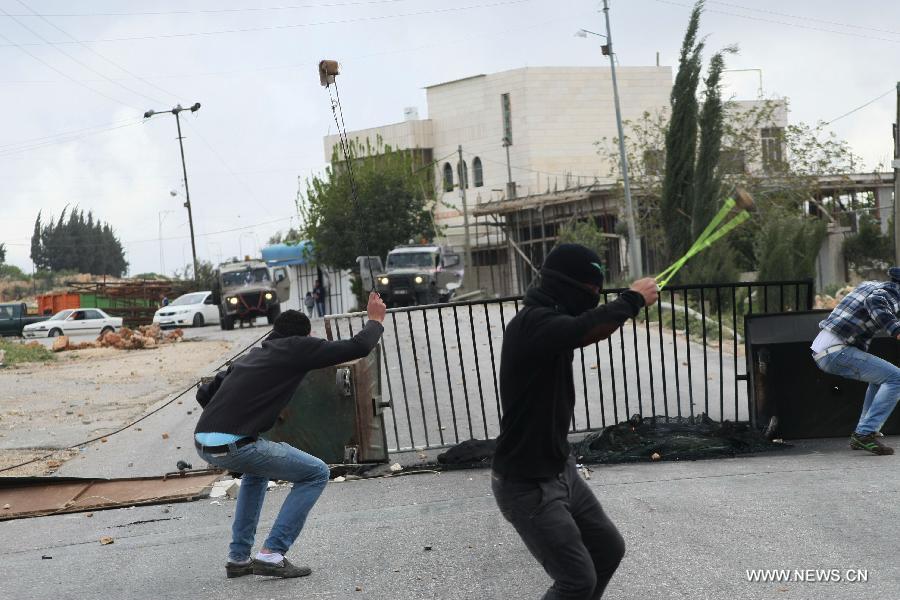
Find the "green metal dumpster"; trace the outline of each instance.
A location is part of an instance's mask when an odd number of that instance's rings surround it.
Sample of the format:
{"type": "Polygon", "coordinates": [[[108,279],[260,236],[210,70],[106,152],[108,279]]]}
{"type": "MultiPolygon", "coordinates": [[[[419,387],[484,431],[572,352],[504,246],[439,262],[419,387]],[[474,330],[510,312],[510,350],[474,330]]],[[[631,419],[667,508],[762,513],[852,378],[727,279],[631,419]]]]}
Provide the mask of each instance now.
{"type": "Polygon", "coordinates": [[[383,410],[387,404],[381,401],[380,347],[376,347],[367,357],[337,366],[312,371],[306,376],[289,403],[279,416],[275,426],[261,436],[272,441],[286,442],[331,464],[388,462],[386,431],[384,425],[383,410]]]}

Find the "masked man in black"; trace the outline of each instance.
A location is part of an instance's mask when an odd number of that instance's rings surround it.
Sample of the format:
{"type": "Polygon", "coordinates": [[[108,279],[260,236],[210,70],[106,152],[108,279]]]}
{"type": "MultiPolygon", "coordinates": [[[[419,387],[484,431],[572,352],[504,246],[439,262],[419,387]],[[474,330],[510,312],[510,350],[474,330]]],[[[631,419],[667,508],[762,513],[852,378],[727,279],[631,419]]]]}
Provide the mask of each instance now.
{"type": "Polygon", "coordinates": [[[658,287],[652,278],[638,280],[615,300],[598,307],[603,281],[602,261],[596,253],[578,244],[561,244],[548,255],[541,270],[538,284],[527,291],[523,309],[509,322],[504,335],[500,372],[500,387],[503,415],[493,463],[492,490],[502,514],[515,528],[527,547],[555,582],[543,599],[600,599],[624,553],[624,540],[576,469],[567,437],[574,410],[575,393],[572,369],[574,350],[606,338],[642,309],[658,301],[658,287]]]}

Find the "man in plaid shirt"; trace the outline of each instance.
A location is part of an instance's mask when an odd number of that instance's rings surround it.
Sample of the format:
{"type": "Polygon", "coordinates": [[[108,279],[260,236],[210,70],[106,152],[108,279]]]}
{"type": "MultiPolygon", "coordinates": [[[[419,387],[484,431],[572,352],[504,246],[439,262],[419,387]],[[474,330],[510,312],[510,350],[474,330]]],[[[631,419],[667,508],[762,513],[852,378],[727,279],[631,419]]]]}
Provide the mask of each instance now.
{"type": "Polygon", "coordinates": [[[861,283],[838,304],[828,317],[819,324],[821,329],[811,346],[815,363],[825,372],[869,383],[860,419],[850,439],[851,448],[864,450],[877,455],[891,455],[895,451],[880,441],[880,430],[900,398],[900,368],[867,352],[872,338],[881,330],[900,340],[900,319],[896,316],[900,308],[900,266],[888,270],[889,282],[869,281],[861,283]]]}

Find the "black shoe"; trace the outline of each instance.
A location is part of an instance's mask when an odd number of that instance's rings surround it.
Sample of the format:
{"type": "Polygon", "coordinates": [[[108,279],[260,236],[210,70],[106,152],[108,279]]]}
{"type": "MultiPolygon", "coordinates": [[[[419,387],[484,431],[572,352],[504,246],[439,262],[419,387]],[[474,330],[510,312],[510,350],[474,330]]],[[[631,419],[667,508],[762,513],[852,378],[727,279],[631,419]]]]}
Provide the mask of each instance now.
{"type": "Polygon", "coordinates": [[[310,575],[312,571],[309,567],[303,566],[296,566],[292,564],[284,557],[279,563],[272,563],[256,559],[252,559],[252,573],[256,575],[286,578],[302,577],[310,575]]]}
{"type": "Polygon", "coordinates": [[[894,455],[894,449],[883,444],[877,436],[877,432],[873,432],[862,436],[854,432],[850,438],[850,447],[854,449],[862,449],[876,455],[894,455]]]}
{"type": "Polygon", "coordinates": [[[226,563],[226,572],[227,578],[234,578],[252,574],[253,572],[252,561],[248,561],[247,563],[235,563],[230,561],[226,563]]]}

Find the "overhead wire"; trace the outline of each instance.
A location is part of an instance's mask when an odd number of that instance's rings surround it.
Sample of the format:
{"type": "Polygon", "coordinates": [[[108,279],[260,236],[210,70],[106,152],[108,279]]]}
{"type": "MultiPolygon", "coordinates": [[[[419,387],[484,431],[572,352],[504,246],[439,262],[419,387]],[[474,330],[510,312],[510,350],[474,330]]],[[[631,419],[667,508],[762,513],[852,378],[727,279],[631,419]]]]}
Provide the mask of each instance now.
{"type": "Polygon", "coordinates": [[[5,9],[0,8],[0,13],[9,17],[21,27],[36,37],[50,46],[73,62],[92,72],[109,82],[132,94],[149,99],[154,102],[160,102],[120,82],[111,79],[107,75],[81,60],[64,49],[60,47],[57,43],[51,42],[37,31],[24,23],[19,19],[15,17],[11,17],[5,9]]]}
{"type": "Polygon", "coordinates": [[[892,88],[863,104],[828,121],[823,122],[825,125],[829,125],[862,109],[895,92],[897,88],[892,88]]]}
{"type": "MultiPolygon", "coordinates": [[[[886,41],[892,43],[900,43],[900,39],[895,39],[865,35],[832,29],[825,28],[762,17],[731,12],[713,8],[705,7],[703,11],[714,13],[727,15],[750,20],[775,24],[779,24],[803,29],[836,34],[870,40],[886,41]]],[[[676,2],[672,0],[652,0],[659,3],[682,7],[688,9],[692,9],[693,5],[676,2]]]]}
{"type": "MultiPolygon", "coordinates": [[[[9,466],[0,468],[0,473],[8,471],[41,461],[51,457],[58,453],[79,448],[94,442],[106,439],[127,430],[174,403],[199,385],[199,380],[161,405],[138,418],[111,432],[105,433],[84,441],[62,448],[55,449],[49,453],[9,466]]],[[[272,332],[271,327],[261,336],[213,370],[217,372],[231,363],[266,338],[272,332]]]]}
{"type": "MultiPolygon", "coordinates": [[[[100,59],[141,82],[173,98],[178,96],[148,80],[134,73],[120,64],[97,51],[89,45],[79,41],[72,35],[54,23],[44,16],[39,14],[22,0],[17,0],[17,2],[28,10],[34,15],[52,27],[77,43],[83,48],[100,59]]],[[[113,83],[118,83],[117,81],[104,75],[104,79],[113,83]]],[[[161,102],[145,95],[144,97],[156,102],[161,102]]]]}
{"type": "Polygon", "coordinates": [[[223,14],[249,12],[260,12],[293,10],[317,8],[336,8],[369,5],[377,5],[411,1],[409,0],[356,0],[347,2],[312,3],[293,5],[258,7],[249,7],[206,9],[183,9],[160,11],[133,11],[111,12],[73,13],[63,13],[17,14],[13,16],[73,17],[108,17],[131,16],[157,16],[203,14],[223,14]]]}
{"type": "Polygon", "coordinates": [[[3,47],[16,47],[36,61],[64,77],[64,78],[93,92],[98,95],[107,99],[118,105],[128,106],[140,112],[140,110],[119,99],[109,95],[73,77],[67,73],[55,67],[30,51],[21,44],[15,42],[0,32],[0,39],[5,40],[8,44],[3,47]]]}
{"type": "MultiPolygon", "coordinates": [[[[496,2],[462,6],[447,7],[389,15],[378,15],[305,23],[274,25],[206,31],[119,37],[88,40],[77,40],[66,42],[51,42],[55,44],[97,43],[107,43],[127,41],[140,41],[212,36],[228,34],[286,30],[299,28],[314,27],[329,25],[343,25],[364,22],[386,20],[463,11],[515,5],[531,2],[534,0],[501,0],[496,2]]],[[[28,43],[27,46],[41,46],[47,43],[28,43]]],[[[8,47],[1,43],[0,47],[8,47]]]]}

